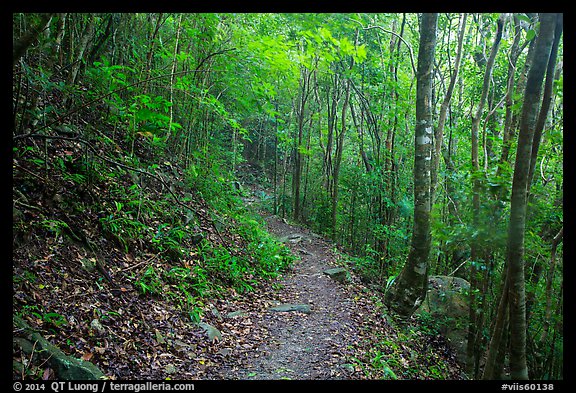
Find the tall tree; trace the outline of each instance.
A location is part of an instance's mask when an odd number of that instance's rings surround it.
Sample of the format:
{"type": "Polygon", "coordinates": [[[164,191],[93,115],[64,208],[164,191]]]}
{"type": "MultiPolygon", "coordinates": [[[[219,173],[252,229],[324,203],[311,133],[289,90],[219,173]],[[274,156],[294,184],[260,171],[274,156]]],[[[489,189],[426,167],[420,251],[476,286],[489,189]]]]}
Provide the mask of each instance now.
{"type": "Polygon", "coordinates": [[[459,73],[460,63],[462,55],[462,50],[464,34],[466,30],[466,22],[468,14],[464,13],[461,19],[462,19],[458,36],[458,40],[455,61],[449,84],[443,101],[440,108],[438,125],[435,129],[434,136],[435,143],[431,174],[431,204],[433,204],[439,166],[440,157],[443,143],[443,137],[448,111],[456,82],[459,73]]]}
{"type": "Polygon", "coordinates": [[[528,370],[526,362],[526,316],[524,262],[524,238],[529,185],[530,158],[533,148],[534,131],[538,114],[543,81],[553,42],[556,19],[556,14],[544,13],[540,15],[540,31],[535,44],[535,50],[534,61],[529,71],[524,98],[518,141],[512,188],[510,220],[508,231],[508,237],[506,258],[508,265],[508,272],[510,283],[509,291],[510,313],[510,356],[511,378],[516,379],[528,379],[528,370]]]}
{"type": "MultiPolygon", "coordinates": [[[[472,119],[471,136],[471,148],[473,203],[473,224],[477,231],[480,226],[480,214],[481,204],[480,200],[481,180],[481,176],[479,160],[479,127],[483,114],[483,110],[489,93],[493,70],[495,62],[502,36],[504,21],[504,14],[497,19],[497,29],[495,38],[485,68],[481,96],[476,109],[476,112],[472,119]]],[[[472,262],[470,272],[470,316],[468,333],[467,350],[467,370],[470,375],[474,372],[475,360],[476,333],[481,322],[478,318],[478,304],[481,299],[477,299],[476,290],[480,285],[480,280],[481,273],[477,268],[478,264],[484,257],[480,248],[478,238],[472,238],[470,246],[472,262]]]]}
{"type": "Polygon", "coordinates": [[[38,25],[31,28],[24,34],[13,42],[13,67],[25,53],[27,49],[31,46],[38,37],[49,25],[52,19],[53,15],[52,13],[47,13],[41,15],[38,25]]]}
{"type": "Polygon", "coordinates": [[[386,294],[385,298],[387,306],[402,316],[410,316],[422,302],[425,298],[427,290],[428,272],[428,259],[431,242],[430,219],[430,174],[432,154],[433,115],[432,110],[432,88],[433,76],[432,69],[434,62],[438,13],[424,13],[422,17],[420,31],[420,44],[418,57],[416,107],[415,151],[414,166],[414,213],[413,230],[410,250],[406,263],[396,281],[386,294]]]}
{"type": "MultiPolygon", "coordinates": [[[[531,155],[535,147],[534,132],[540,107],[543,80],[550,57],[553,43],[556,23],[560,15],[547,13],[542,13],[540,17],[540,30],[536,40],[532,60],[527,79],[521,115],[512,187],[510,214],[506,252],[507,274],[507,284],[503,292],[500,306],[508,300],[509,303],[510,355],[510,370],[512,379],[529,379],[526,355],[526,339],[527,331],[524,262],[524,243],[526,223],[526,215],[529,187],[529,178],[531,155]]],[[[498,348],[492,342],[488,351],[488,359],[491,360],[498,348]]],[[[484,373],[483,378],[491,378],[491,368],[487,368],[484,373]]]]}
{"type": "Polygon", "coordinates": [[[294,203],[293,217],[295,221],[299,221],[301,218],[301,212],[302,208],[301,203],[301,183],[303,163],[303,156],[302,151],[304,139],[304,126],[308,99],[312,91],[310,84],[312,73],[304,64],[301,68],[301,74],[299,90],[299,95],[295,103],[298,128],[294,148],[294,163],[292,184],[294,203]]]}

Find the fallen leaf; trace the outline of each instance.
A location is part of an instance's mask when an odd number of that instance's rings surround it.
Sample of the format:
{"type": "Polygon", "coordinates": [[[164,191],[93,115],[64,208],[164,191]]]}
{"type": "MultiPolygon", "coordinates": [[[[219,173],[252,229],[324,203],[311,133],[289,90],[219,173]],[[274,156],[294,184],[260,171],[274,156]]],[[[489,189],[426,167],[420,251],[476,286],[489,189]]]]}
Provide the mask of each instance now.
{"type": "Polygon", "coordinates": [[[93,356],[93,353],[89,352],[86,353],[80,358],[85,361],[89,361],[93,356]]]}
{"type": "Polygon", "coordinates": [[[102,347],[94,347],[94,351],[99,354],[104,354],[104,353],[106,349],[102,347]]]}
{"type": "Polygon", "coordinates": [[[50,368],[46,368],[43,373],[42,379],[44,380],[48,380],[53,374],[53,370],[50,368]]]}

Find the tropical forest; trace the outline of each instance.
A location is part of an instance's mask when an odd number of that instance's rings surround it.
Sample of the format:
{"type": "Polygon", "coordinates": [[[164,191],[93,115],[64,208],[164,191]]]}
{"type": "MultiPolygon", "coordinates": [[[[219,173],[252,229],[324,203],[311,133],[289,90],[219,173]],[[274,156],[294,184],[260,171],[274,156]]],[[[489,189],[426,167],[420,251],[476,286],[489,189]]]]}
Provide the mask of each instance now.
{"type": "Polygon", "coordinates": [[[280,380],[513,380],[541,381],[530,385],[509,382],[509,389],[554,390],[554,381],[563,380],[563,13],[188,13],[184,12],[58,13],[13,12],[12,17],[12,376],[15,390],[44,389],[43,380],[95,380],[119,389],[121,381],[280,380]]]}

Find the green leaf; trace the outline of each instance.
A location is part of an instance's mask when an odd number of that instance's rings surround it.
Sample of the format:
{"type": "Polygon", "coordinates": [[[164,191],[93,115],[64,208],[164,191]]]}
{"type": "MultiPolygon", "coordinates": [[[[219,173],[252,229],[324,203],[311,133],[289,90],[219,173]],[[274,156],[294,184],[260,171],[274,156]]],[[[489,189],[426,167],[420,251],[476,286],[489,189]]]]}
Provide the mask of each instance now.
{"type": "Polygon", "coordinates": [[[356,48],[356,54],[354,57],[355,61],[359,63],[362,63],[367,57],[367,55],[366,46],[363,44],[356,48]]]}
{"type": "Polygon", "coordinates": [[[526,38],[528,41],[532,40],[536,35],[536,31],[535,33],[534,29],[531,29],[527,31],[526,38]]]}
{"type": "Polygon", "coordinates": [[[520,20],[530,24],[532,21],[527,15],[523,14],[518,14],[517,17],[520,20]]]}

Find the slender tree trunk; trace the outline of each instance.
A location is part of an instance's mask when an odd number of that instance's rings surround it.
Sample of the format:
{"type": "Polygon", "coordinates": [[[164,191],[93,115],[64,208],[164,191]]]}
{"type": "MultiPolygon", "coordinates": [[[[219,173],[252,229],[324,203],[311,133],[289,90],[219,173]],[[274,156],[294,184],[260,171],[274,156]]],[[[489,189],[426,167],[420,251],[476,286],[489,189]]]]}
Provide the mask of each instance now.
{"type": "MultiPolygon", "coordinates": [[[[278,175],[277,169],[278,163],[278,117],[276,114],[274,117],[274,153],[273,176],[273,194],[274,198],[273,203],[273,214],[278,214],[278,187],[277,183],[278,175]]],[[[276,99],[274,103],[275,107],[275,112],[278,113],[278,99],[276,99]]]]}
{"type": "Polygon", "coordinates": [[[94,25],[93,18],[92,14],[89,14],[85,29],[76,52],[73,65],[67,81],[67,85],[72,85],[76,82],[78,74],[82,64],[82,60],[85,53],[87,49],[89,40],[92,38],[94,31],[94,25]]]}
{"type": "MultiPolygon", "coordinates": [[[[497,31],[485,69],[481,96],[475,114],[472,119],[471,145],[473,196],[473,224],[474,228],[480,228],[480,190],[481,186],[479,156],[479,127],[483,112],[484,106],[488,96],[492,72],[501,40],[504,21],[502,15],[497,22],[497,31]]],[[[477,304],[479,299],[476,298],[476,289],[480,286],[478,272],[476,268],[482,257],[480,248],[476,239],[471,239],[471,257],[472,262],[470,272],[470,300],[469,305],[470,309],[467,348],[467,357],[466,368],[469,375],[473,375],[475,367],[475,353],[474,353],[476,333],[479,323],[477,312],[477,304]]]]}
{"type": "Polygon", "coordinates": [[[297,109],[298,133],[295,141],[294,156],[295,158],[294,163],[292,184],[293,194],[293,204],[294,208],[293,213],[293,217],[295,221],[300,221],[301,217],[301,181],[303,164],[302,159],[303,136],[304,128],[305,109],[310,91],[309,86],[312,73],[303,67],[301,71],[300,84],[300,93],[299,100],[297,104],[297,109]]]}
{"type": "MultiPolygon", "coordinates": [[[[66,82],[69,87],[75,84],[78,77],[78,74],[82,65],[83,58],[88,46],[88,43],[93,36],[94,30],[93,15],[89,14],[84,31],[79,44],[76,51],[71,69],[66,82]]],[[[69,94],[64,101],[64,106],[68,108],[71,97],[69,94]]]]}
{"type": "MultiPolygon", "coordinates": [[[[157,17],[156,23],[151,38],[150,36],[150,41],[149,50],[147,54],[142,76],[144,79],[148,79],[151,73],[152,61],[156,43],[156,39],[158,35],[159,30],[162,24],[161,21],[164,13],[159,13],[157,17]]],[[[148,83],[147,82],[142,86],[143,94],[148,94],[148,83]]]]}
{"type": "Polygon", "coordinates": [[[535,149],[533,145],[534,131],[540,102],[540,98],[545,71],[550,56],[556,21],[556,14],[542,13],[540,17],[540,31],[535,44],[534,61],[529,70],[520,125],[512,189],[506,258],[509,268],[510,285],[509,290],[510,314],[510,367],[512,379],[528,379],[528,369],[526,359],[526,307],[525,294],[524,255],[524,240],[526,221],[527,195],[529,191],[529,176],[531,152],[535,149]]]}
{"type": "Polygon", "coordinates": [[[38,26],[33,27],[29,30],[22,36],[18,40],[14,42],[13,47],[13,66],[17,63],[27,50],[34,42],[42,31],[44,31],[49,25],[54,14],[52,13],[47,13],[42,15],[38,26]]]}
{"type": "Polygon", "coordinates": [[[50,58],[50,62],[53,64],[57,59],[57,63],[61,68],[62,64],[62,56],[63,52],[62,47],[62,42],[64,37],[67,17],[67,13],[58,13],[58,19],[56,29],[56,33],[53,45],[52,46],[52,52],[50,58]]]}
{"type": "Polygon", "coordinates": [[[344,143],[344,138],[346,131],[346,113],[348,108],[350,96],[350,81],[346,80],[346,91],[341,113],[341,129],[337,139],[336,140],[336,149],[334,163],[333,167],[332,182],[333,183],[332,190],[331,213],[331,221],[332,239],[336,242],[337,226],[337,221],[338,189],[339,175],[344,143]]]}
{"type": "Polygon", "coordinates": [[[440,109],[438,124],[435,130],[434,137],[435,141],[433,159],[431,171],[431,204],[433,206],[436,187],[439,164],[443,141],[443,134],[448,112],[456,81],[458,76],[460,63],[462,52],[463,40],[466,27],[467,13],[463,13],[462,20],[458,37],[458,42],[454,68],[445,96],[440,109]]]}
{"type": "Polygon", "coordinates": [[[562,14],[557,14],[556,27],[555,26],[554,39],[546,72],[546,77],[541,107],[534,132],[534,140],[531,155],[528,182],[528,188],[532,183],[541,137],[552,101],[552,94],[554,77],[559,44],[563,28],[563,18],[562,14]]]}
{"type": "Polygon", "coordinates": [[[430,219],[430,173],[432,150],[433,123],[432,112],[432,89],[434,56],[436,40],[436,33],[438,17],[438,13],[424,13],[422,17],[420,35],[420,47],[418,57],[416,108],[415,151],[414,168],[414,215],[413,230],[410,251],[405,265],[393,286],[386,293],[385,300],[388,307],[403,317],[409,317],[425,299],[428,285],[428,259],[431,242],[430,219]]]}
{"type": "Polygon", "coordinates": [[[174,118],[173,110],[174,106],[174,82],[175,74],[177,66],[177,58],[180,48],[180,36],[182,20],[183,14],[179,14],[176,36],[174,47],[174,52],[172,62],[171,74],[170,83],[170,101],[172,105],[170,105],[169,114],[169,128],[166,137],[165,141],[167,142],[170,137],[172,133],[172,126],[174,118]]]}
{"type": "Polygon", "coordinates": [[[553,240],[551,250],[550,263],[547,274],[546,281],[546,297],[545,316],[543,325],[542,332],[539,339],[540,347],[544,345],[549,332],[552,316],[552,293],[553,281],[556,264],[556,256],[557,248],[558,244],[562,241],[563,235],[563,226],[553,240]]]}

